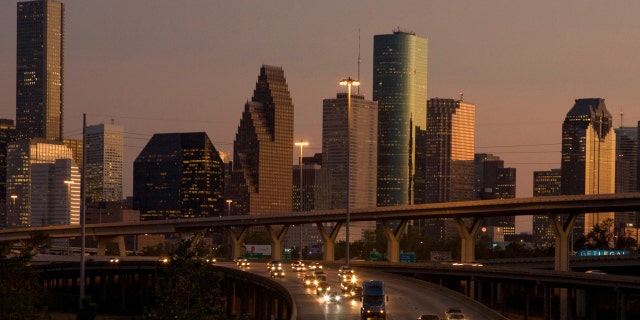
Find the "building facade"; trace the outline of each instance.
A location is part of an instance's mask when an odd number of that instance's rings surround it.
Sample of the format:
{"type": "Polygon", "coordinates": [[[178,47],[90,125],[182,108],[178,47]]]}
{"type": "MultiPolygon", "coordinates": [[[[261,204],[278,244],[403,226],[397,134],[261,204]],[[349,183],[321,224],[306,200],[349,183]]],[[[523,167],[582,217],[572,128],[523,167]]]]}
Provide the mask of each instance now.
{"type": "Polygon", "coordinates": [[[234,142],[233,169],[230,180],[229,200],[233,202],[234,214],[247,214],[256,215],[283,212],[291,212],[293,207],[292,195],[293,190],[292,169],[294,108],[282,67],[262,65],[251,102],[246,103],[234,142]]]}
{"type": "Polygon", "coordinates": [[[63,136],[63,96],[64,79],[63,75],[64,67],[64,7],[62,3],[51,0],[17,2],[17,58],[16,81],[16,127],[18,140],[26,140],[37,138],[41,138],[49,140],[61,141],[63,136]]]}
{"type": "Polygon", "coordinates": [[[14,121],[10,119],[0,119],[0,229],[5,227],[8,209],[9,209],[9,202],[6,197],[7,191],[6,185],[7,179],[7,158],[8,148],[15,138],[15,128],[14,121]]]}
{"type": "MultiPolygon", "coordinates": [[[[507,199],[516,197],[516,168],[504,167],[504,161],[500,157],[484,153],[479,153],[474,155],[474,199],[482,200],[491,199],[507,199]]],[[[504,216],[502,217],[487,217],[483,222],[485,226],[500,227],[503,235],[515,235],[515,216],[504,216]]]]}
{"type": "MultiPolygon", "coordinates": [[[[611,194],[615,192],[615,168],[616,156],[615,152],[616,140],[612,124],[612,118],[602,98],[587,98],[585,99],[576,99],[574,105],[567,114],[562,126],[561,191],[562,195],[597,194],[611,194]]],[[[600,212],[602,213],[589,213],[579,216],[574,225],[574,235],[578,236],[590,232],[594,226],[608,219],[614,219],[614,213],[600,212]]]]}
{"type": "Polygon", "coordinates": [[[392,34],[374,35],[373,70],[373,100],[378,102],[378,141],[377,206],[384,206],[415,204],[415,190],[421,188],[413,183],[416,173],[416,138],[426,127],[427,77],[428,55],[428,42],[426,38],[418,37],[413,33],[396,30],[392,34]]]}
{"type": "Polygon", "coordinates": [[[345,209],[348,203],[351,208],[376,207],[377,148],[378,110],[376,102],[365,100],[363,96],[352,94],[351,99],[351,111],[348,125],[347,120],[348,106],[347,93],[338,93],[335,99],[323,99],[322,160],[322,167],[330,174],[331,188],[331,209],[345,209]],[[347,202],[347,195],[349,195],[349,201],[347,202]]]}
{"type": "MultiPolygon", "coordinates": [[[[434,98],[428,101],[427,110],[427,123],[425,135],[424,172],[425,190],[424,198],[426,203],[432,203],[474,200],[474,163],[475,131],[475,105],[461,100],[434,98]]],[[[443,239],[458,236],[457,228],[451,219],[429,219],[425,221],[426,233],[437,239],[443,239]]]]}
{"type": "Polygon", "coordinates": [[[122,125],[108,124],[99,124],[86,127],[85,131],[87,148],[86,153],[86,180],[86,195],[88,203],[94,205],[100,203],[121,201],[123,198],[123,163],[124,129],[122,125]]]}
{"type": "MultiPolygon", "coordinates": [[[[533,197],[551,196],[556,196],[561,195],[561,168],[544,171],[534,171],[533,176],[533,197]]],[[[533,242],[537,245],[544,247],[549,246],[555,246],[555,232],[547,215],[532,215],[532,230],[533,242]]]]}
{"type": "Polygon", "coordinates": [[[205,132],[195,132],[193,133],[173,133],[155,134],[140,153],[134,162],[133,174],[134,182],[133,186],[134,208],[140,211],[141,220],[154,220],[209,217],[220,216],[225,211],[224,188],[224,165],[218,153],[205,132]]]}
{"type": "Polygon", "coordinates": [[[80,177],[78,168],[73,159],[71,150],[61,142],[41,139],[34,139],[27,141],[21,141],[14,143],[9,146],[7,158],[7,198],[10,203],[7,218],[7,227],[30,227],[53,223],[62,224],[63,220],[72,223],[79,222],[80,200],[80,177]],[[67,215],[68,219],[60,216],[67,215]],[[64,214],[60,212],[66,210],[64,214]]]}

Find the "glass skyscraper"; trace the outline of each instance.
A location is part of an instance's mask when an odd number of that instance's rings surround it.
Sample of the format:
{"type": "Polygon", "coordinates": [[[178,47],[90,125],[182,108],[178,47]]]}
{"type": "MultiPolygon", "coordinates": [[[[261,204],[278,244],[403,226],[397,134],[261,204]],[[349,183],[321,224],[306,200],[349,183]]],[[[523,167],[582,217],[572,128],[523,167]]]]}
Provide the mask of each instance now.
{"type": "Polygon", "coordinates": [[[64,57],[63,51],[64,37],[64,7],[62,3],[50,0],[17,2],[17,58],[16,81],[16,124],[17,136],[19,140],[26,140],[36,138],[61,141],[63,136],[63,79],[64,57]]]}
{"type": "Polygon", "coordinates": [[[249,214],[253,215],[292,211],[293,178],[292,174],[293,132],[294,108],[282,67],[262,65],[251,101],[246,103],[234,142],[233,170],[227,200],[231,200],[234,214],[249,214]]]}
{"type": "Polygon", "coordinates": [[[427,80],[427,64],[428,42],[426,38],[418,37],[413,33],[396,30],[392,34],[374,35],[373,70],[373,100],[378,102],[378,143],[377,206],[386,206],[413,204],[415,189],[414,180],[416,172],[416,138],[426,126],[427,80]]]}
{"type": "MultiPolygon", "coordinates": [[[[567,114],[562,126],[561,191],[562,195],[599,194],[610,194],[615,193],[615,185],[616,139],[612,124],[612,115],[608,112],[603,98],[588,98],[584,99],[576,99],[573,107],[567,114]]],[[[590,232],[594,226],[609,218],[614,219],[613,213],[600,212],[602,213],[588,213],[583,216],[579,216],[574,227],[574,236],[590,232]]]]}
{"type": "Polygon", "coordinates": [[[223,196],[224,182],[224,165],[218,152],[213,145],[205,132],[195,132],[193,133],[175,133],[155,134],[140,153],[134,162],[134,184],[133,188],[134,208],[140,211],[141,220],[156,220],[186,218],[212,217],[221,215],[225,208],[225,204],[223,196]]]}

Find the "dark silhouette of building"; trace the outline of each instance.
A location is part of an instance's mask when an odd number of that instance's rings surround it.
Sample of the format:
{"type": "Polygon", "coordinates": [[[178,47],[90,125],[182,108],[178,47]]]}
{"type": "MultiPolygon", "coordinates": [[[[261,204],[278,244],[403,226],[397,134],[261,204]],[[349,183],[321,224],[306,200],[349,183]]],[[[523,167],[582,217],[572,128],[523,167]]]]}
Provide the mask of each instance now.
{"type": "Polygon", "coordinates": [[[407,205],[415,203],[415,190],[422,188],[414,184],[417,167],[416,161],[417,137],[426,127],[426,118],[428,43],[427,39],[416,36],[414,33],[395,30],[392,34],[374,35],[373,67],[373,101],[378,101],[378,139],[377,206],[407,205]]]}
{"type": "Polygon", "coordinates": [[[59,141],[63,139],[63,97],[64,79],[63,75],[64,67],[64,4],[50,0],[17,2],[17,50],[16,89],[16,127],[18,139],[25,140],[36,138],[59,141]]]}
{"type": "Polygon", "coordinates": [[[194,133],[175,133],[155,134],[140,153],[134,162],[134,183],[133,187],[134,209],[139,210],[141,219],[146,220],[211,217],[220,215],[225,210],[224,189],[224,165],[218,152],[213,145],[205,132],[196,132],[194,133]]]}
{"type": "MultiPolygon", "coordinates": [[[[536,197],[561,195],[561,169],[552,169],[547,171],[534,171],[533,182],[533,196],[536,197]]],[[[556,236],[548,216],[544,215],[532,215],[533,220],[532,225],[533,242],[537,245],[544,246],[554,246],[556,236]]]]}
{"type": "Polygon", "coordinates": [[[6,215],[11,207],[11,202],[6,199],[10,199],[7,195],[7,162],[8,146],[15,140],[15,128],[14,121],[10,119],[0,119],[0,228],[4,228],[6,224],[6,215]]]}
{"type": "Polygon", "coordinates": [[[230,180],[230,188],[227,199],[233,201],[233,214],[249,214],[256,215],[292,211],[292,194],[293,190],[292,177],[293,130],[294,109],[282,67],[262,65],[252,99],[246,103],[234,142],[233,169],[230,180]]]}
{"type": "MultiPolygon", "coordinates": [[[[504,161],[500,157],[484,153],[479,153],[474,155],[474,172],[475,177],[474,188],[474,198],[482,200],[491,199],[507,199],[516,197],[516,168],[504,168],[504,161]]],[[[505,216],[501,217],[488,217],[482,222],[486,226],[501,227],[504,235],[515,235],[515,216],[505,216]]]]}

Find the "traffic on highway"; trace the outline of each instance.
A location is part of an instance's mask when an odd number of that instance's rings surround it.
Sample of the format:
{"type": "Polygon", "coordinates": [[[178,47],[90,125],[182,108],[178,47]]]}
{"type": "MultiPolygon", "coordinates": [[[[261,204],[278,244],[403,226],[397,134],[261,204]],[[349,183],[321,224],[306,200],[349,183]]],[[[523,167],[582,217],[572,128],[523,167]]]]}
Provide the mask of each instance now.
{"type": "Polygon", "coordinates": [[[338,266],[326,266],[319,262],[305,261],[280,261],[274,260],[265,262],[251,261],[247,266],[246,261],[238,259],[234,262],[218,262],[219,266],[237,268],[269,278],[282,284],[293,295],[297,309],[298,319],[387,319],[391,320],[406,319],[418,319],[441,320],[446,319],[473,320],[507,319],[494,311],[454,291],[423,281],[391,274],[367,270],[360,270],[356,267],[338,266]],[[273,276],[275,271],[279,276],[273,276]]]}

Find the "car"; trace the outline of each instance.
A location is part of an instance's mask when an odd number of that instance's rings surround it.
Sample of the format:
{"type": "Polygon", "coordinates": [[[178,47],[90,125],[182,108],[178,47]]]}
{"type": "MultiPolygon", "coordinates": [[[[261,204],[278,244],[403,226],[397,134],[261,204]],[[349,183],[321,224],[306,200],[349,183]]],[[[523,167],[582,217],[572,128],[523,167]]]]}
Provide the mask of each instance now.
{"type": "Polygon", "coordinates": [[[445,320],[465,320],[467,319],[465,315],[460,308],[454,307],[449,307],[445,312],[445,320]]]}
{"type": "Polygon", "coordinates": [[[324,275],[317,275],[319,276],[314,276],[313,285],[316,286],[320,283],[322,282],[326,282],[327,280],[326,276],[324,275]]]}
{"type": "Polygon", "coordinates": [[[291,266],[292,271],[297,272],[305,271],[307,269],[304,262],[302,261],[296,261],[292,263],[291,266]]]}
{"type": "Polygon", "coordinates": [[[318,270],[322,270],[323,269],[323,265],[318,262],[312,262],[311,264],[310,262],[307,268],[310,270],[314,271],[318,270]]]}
{"type": "Polygon", "coordinates": [[[328,282],[324,281],[323,281],[319,283],[318,284],[316,288],[316,294],[319,295],[323,295],[329,292],[330,292],[331,288],[330,284],[328,282]]]}
{"type": "Polygon", "coordinates": [[[281,270],[283,269],[283,265],[281,261],[276,260],[272,260],[267,263],[267,269],[270,270],[275,270],[273,269],[281,270]]]}
{"type": "Polygon", "coordinates": [[[342,284],[355,283],[357,282],[357,278],[354,271],[352,270],[348,270],[350,271],[345,271],[338,275],[339,279],[339,280],[342,284]]]}
{"type": "Polygon", "coordinates": [[[585,271],[585,273],[590,274],[608,274],[605,271],[601,270],[593,269],[595,270],[589,270],[585,271]]]}
{"type": "Polygon", "coordinates": [[[354,270],[349,266],[342,266],[340,267],[339,267],[338,271],[338,275],[340,275],[345,272],[351,272],[354,270]]]}
{"type": "Polygon", "coordinates": [[[324,303],[329,303],[334,302],[339,303],[341,299],[340,295],[337,292],[333,291],[324,295],[323,299],[324,303]]]}
{"type": "Polygon", "coordinates": [[[241,268],[245,268],[250,266],[250,262],[246,258],[242,258],[237,261],[237,266],[241,268]]]}
{"type": "Polygon", "coordinates": [[[305,287],[310,287],[314,285],[314,281],[316,278],[312,275],[305,275],[303,278],[303,283],[305,287]]]}
{"type": "Polygon", "coordinates": [[[270,274],[271,278],[283,278],[285,277],[285,273],[284,270],[280,269],[279,270],[274,268],[271,269],[270,274]]]}
{"type": "Polygon", "coordinates": [[[352,299],[358,299],[362,297],[363,289],[363,287],[361,286],[354,286],[351,288],[350,295],[352,299]]]}
{"type": "Polygon", "coordinates": [[[326,278],[326,273],[323,271],[317,270],[313,272],[313,275],[317,277],[318,276],[325,276],[326,278]]]}
{"type": "Polygon", "coordinates": [[[417,320],[440,320],[440,317],[438,315],[432,314],[422,314],[417,317],[417,320]]]}

